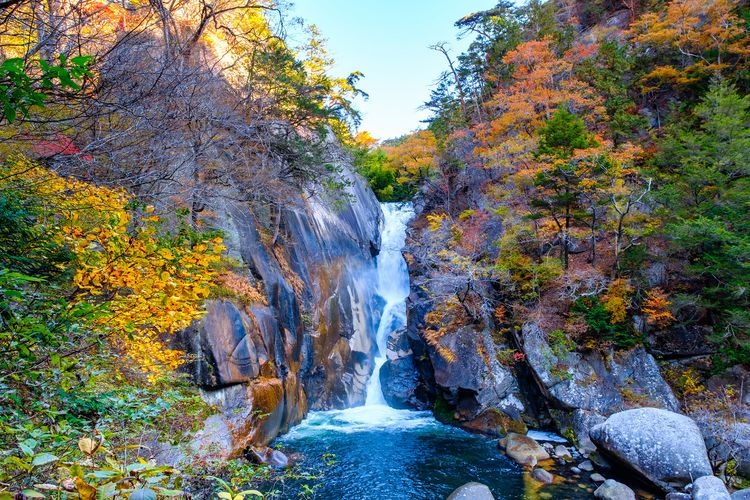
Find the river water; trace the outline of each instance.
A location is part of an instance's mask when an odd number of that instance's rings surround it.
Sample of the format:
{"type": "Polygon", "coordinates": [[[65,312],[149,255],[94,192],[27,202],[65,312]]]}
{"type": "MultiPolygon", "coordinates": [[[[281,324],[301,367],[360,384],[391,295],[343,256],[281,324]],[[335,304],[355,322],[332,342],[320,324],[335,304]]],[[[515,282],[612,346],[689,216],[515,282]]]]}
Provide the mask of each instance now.
{"type": "Polygon", "coordinates": [[[311,413],[306,420],[276,441],[286,452],[297,455],[299,476],[276,485],[278,497],[361,500],[444,499],[456,488],[470,481],[478,481],[488,485],[497,499],[524,498],[524,484],[522,470],[498,450],[495,440],[438,423],[429,412],[418,412],[392,409],[385,404],[380,387],[378,373],[386,358],[386,341],[389,333],[405,325],[406,319],[405,300],[409,293],[408,270],[401,253],[405,239],[406,225],[414,214],[410,205],[383,204],[384,221],[381,248],[377,261],[378,275],[377,292],[385,304],[377,332],[378,352],[365,406],[343,410],[311,413]]]}

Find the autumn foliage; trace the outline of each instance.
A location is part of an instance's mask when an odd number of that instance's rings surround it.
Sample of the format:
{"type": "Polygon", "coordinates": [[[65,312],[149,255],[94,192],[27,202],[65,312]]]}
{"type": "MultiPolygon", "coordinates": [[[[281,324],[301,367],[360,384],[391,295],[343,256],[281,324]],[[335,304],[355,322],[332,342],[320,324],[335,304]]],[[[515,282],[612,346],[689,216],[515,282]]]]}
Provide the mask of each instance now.
{"type": "Polygon", "coordinates": [[[220,238],[190,240],[184,235],[171,235],[161,229],[159,217],[152,214],[150,207],[139,213],[132,204],[132,199],[124,190],[101,187],[71,178],[65,178],[22,157],[18,157],[1,168],[0,192],[22,193],[28,199],[40,204],[40,219],[50,240],[73,254],[73,260],[70,264],[73,275],[67,293],[69,308],[85,303],[91,305],[96,313],[84,318],[86,327],[106,337],[132,359],[144,372],[154,375],[176,368],[182,362],[182,353],[165,347],[162,336],[184,328],[203,314],[202,302],[208,297],[215,275],[211,265],[217,263],[223,248],[220,238]]]}
{"type": "Polygon", "coordinates": [[[648,323],[662,329],[666,328],[674,322],[675,318],[670,310],[671,302],[668,298],[667,294],[660,288],[655,288],[648,291],[647,296],[641,308],[646,315],[648,323]]]}

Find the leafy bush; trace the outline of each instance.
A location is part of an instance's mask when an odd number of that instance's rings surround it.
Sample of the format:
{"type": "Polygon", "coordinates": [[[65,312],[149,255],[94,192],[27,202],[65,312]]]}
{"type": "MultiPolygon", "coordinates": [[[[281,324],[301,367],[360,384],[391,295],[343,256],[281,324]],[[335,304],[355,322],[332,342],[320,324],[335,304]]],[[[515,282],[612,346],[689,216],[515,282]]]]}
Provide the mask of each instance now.
{"type": "Polygon", "coordinates": [[[580,297],[574,304],[571,311],[582,316],[586,323],[589,335],[592,335],[599,339],[613,342],[616,347],[621,348],[629,348],[639,344],[641,340],[630,323],[626,322],[614,323],[611,322],[611,313],[605,307],[601,300],[597,297],[580,297]]]}

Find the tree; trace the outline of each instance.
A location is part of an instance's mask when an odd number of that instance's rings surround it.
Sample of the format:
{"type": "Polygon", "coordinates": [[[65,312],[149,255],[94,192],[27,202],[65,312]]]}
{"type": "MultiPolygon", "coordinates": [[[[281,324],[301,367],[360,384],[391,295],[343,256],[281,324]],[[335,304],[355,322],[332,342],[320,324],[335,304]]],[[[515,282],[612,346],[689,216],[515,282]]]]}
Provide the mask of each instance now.
{"type": "Polygon", "coordinates": [[[8,208],[7,217],[21,234],[26,234],[31,240],[20,241],[0,232],[0,263],[6,283],[0,294],[4,301],[0,307],[3,330],[0,340],[3,352],[13,352],[22,355],[15,370],[48,362],[52,353],[63,346],[72,356],[103,341],[122,350],[146,373],[157,375],[180,364],[182,356],[179,352],[166,348],[159,335],[182,329],[204,313],[202,308],[215,274],[210,265],[217,262],[223,249],[220,238],[189,232],[186,228],[170,235],[159,227],[158,217],[129,209],[131,198],[121,189],[110,189],[62,177],[20,156],[0,167],[0,204],[8,208]],[[40,285],[50,287],[49,295],[44,290],[40,285]]]}
{"type": "Polygon", "coordinates": [[[663,151],[657,160],[664,186],[656,198],[663,200],[667,218],[666,235],[673,241],[673,251],[689,262],[687,272],[700,282],[700,288],[696,289],[702,302],[712,314],[716,332],[726,362],[750,362],[750,293],[747,287],[750,277],[750,208],[747,202],[750,195],[750,98],[739,95],[734,87],[717,79],[694,110],[695,123],[689,122],[674,127],[663,141],[663,151]]]}
{"type": "Polygon", "coordinates": [[[413,189],[429,179],[436,172],[438,167],[438,145],[435,135],[429,130],[422,130],[408,135],[401,139],[396,144],[383,146],[388,159],[389,168],[396,172],[398,183],[408,185],[413,189]]]}
{"type": "Polygon", "coordinates": [[[574,156],[577,150],[584,150],[596,145],[582,120],[561,106],[539,130],[540,144],[538,152],[542,166],[534,181],[537,190],[532,202],[532,206],[543,211],[536,214],[538,218],[544,213],[548,214],[556,224],[562,265],[567,269],[569,249],[572,244],[570,232],[580,200],[581,184],[586,174],[581,167],[588,164],[579,157],[574,156]]]}
{"type": "Polygon", "coordinates": [[[21,58],[15,58],[5,59],[0,66],[0,105],[2,105],[2,117],[9,123],[14,123],[20,114],[23,118],[27,117],[34,106],[42,106],[48,98],[51,92],[68,90],[77,91],[81,89],[80,83],[83,78],[91,73],[87,70],[93,59],[88,56],[77,56],[69,59],[64,55],[60,55],[58,64],[43,60],[34,61],[39,68],[33,68],[34,64],[21,58]]]}

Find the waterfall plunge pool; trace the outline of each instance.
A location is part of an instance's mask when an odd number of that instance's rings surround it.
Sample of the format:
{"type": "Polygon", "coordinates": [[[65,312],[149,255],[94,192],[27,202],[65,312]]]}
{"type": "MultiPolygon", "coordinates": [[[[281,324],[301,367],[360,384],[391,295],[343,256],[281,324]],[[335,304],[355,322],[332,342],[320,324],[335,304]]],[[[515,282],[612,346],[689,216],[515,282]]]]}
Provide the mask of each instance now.
{"type": "Polygon", "coordinates": [[[384,405],[370,405],[345,410],[311,413],[304,422],[276,441],[284,451],[297,456],[299,470],[314,471],[315,479],[299,478],[276,485],[280,498],[298,498],[308,488],[314,489],[309,497],[328,500],[364,500],[445,499],[456,488],[470,481],[482,482],[490,487],[496,499],[524,499],[524,482],[521,468],[499,451],[496,440],[466,432],[437,422],[430,412],[396,410],[384,405]]]}

